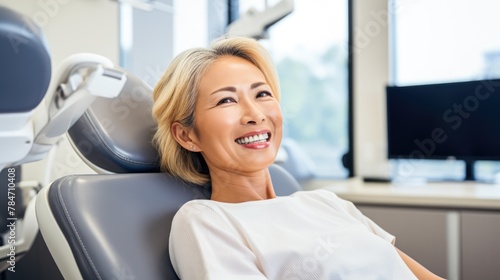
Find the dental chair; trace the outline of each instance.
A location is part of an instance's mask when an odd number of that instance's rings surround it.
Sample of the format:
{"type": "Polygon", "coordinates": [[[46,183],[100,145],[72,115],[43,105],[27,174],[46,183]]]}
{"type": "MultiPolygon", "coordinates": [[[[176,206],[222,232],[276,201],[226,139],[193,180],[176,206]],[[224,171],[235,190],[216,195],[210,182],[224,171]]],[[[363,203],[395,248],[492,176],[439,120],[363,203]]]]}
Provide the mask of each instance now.
{"type": "MultiPolygon", "coordinates": [[[[69,136],[73,145],[84,160],[99,173],[113,173],[115,174],[73,175],[58,179],[39,193],[36,204],[36,210],[41,232],[54,259],[65,279],[178,279],[170,263],[168,251],[168,241],[172,218],[181,205],[192,199],[209,199],[211,190],[206,187],[185,183],[167,174],[159,173],[157,151],[151,146],[151,139],[155,129],[155,124],[151,116],[152,98],[150,88],[135,77],[128,75],[127,83],[117,99],[98,99],[91,106],[69,131],[69,136]]],[[[281,167],[272,164],[270,171],[277,195],[288,195],[301,189],[296,180],[281,167]]]]}

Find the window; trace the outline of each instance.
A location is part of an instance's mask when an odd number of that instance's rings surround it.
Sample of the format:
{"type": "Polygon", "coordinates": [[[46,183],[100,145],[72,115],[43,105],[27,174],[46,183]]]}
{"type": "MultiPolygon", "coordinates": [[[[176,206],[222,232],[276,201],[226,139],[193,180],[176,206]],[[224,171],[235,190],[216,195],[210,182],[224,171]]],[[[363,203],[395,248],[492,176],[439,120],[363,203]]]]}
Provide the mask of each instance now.
{"type": "Polygon", "coordinates": [[[398,85],[444,82],[483,79],[484,78],[500,77],[500,36],[496,36],[499,22],[498,13],[500,2],[493,0],[461,1],[445,0],[438,1],[426,0],[415,1],[411,0],[392,0],[394,20],[392,33],[394,38],[393,65],[394,83],[398,85]]]}
{"type": "MultiPolygon", "coordinates": [[[[348,0],[320,0],[314,1],[294,0],[295,7],[293,12],[268,29],[269,38],[261,40],[273,57],[279,76],[282,95],[282,107],[284,118],[284,135],[282,146],[289,158],[285,162],[298,179],[317,177],[327,177],[346,178],[350,172],[342,163],[342,158],[349,150],[349,87],[348,45],[349,5],[348,0]]],[[[239,0],[239,14],[243,14],[251,8],[261,11],[274,5],[280,1],[239,0]]]]}
{"type": "Polygon", "coordinates": [[[167,66],[172,56],[173,48],[171,41],[173,34],[173,9],[171,0],[154,1],[155,5],[147,4],[141,6],[142,1],[130,2],[136,4],[132,5],[125,3],[121,3],[119,7],[120,25],[120,66],[134,74],[142,80],[152,87],[156,83],[167,66]],[[153,28],[160,26],[164,28],[153,28]]]}
{"type": "Polygon", "coordinates": [[[227,0],[128,0],[120,3],[120,63],[123,68],[134,74],[153,87],[159,79],[175,55],[186,49],[196,47],[206,47],[211,40],[223,34],[227,23],[227,0]]]}
{"type": "MultiPolygon", "coordinates": [[[[496,35],[499,21],[497,13],[500,8],[500,2],[493,0],[461,1],[445,0],[438,1],[426,0],[415,1],[409,0],[390,0],[392,23],[390,32],[391,36],[391,84],[401,86],[405,85],[463,81],[485,79],[500,78],[500,36],[496,35]]],[[[415,176],[420,176],[441,179],[461,179],[464,175],[464,162],[448,161],[427,161],[416,163],[415,176]]],[[[496,162],[484,162],[475,163],[476,179],[492,181],[500,171],[500,164],[496,162]]],[[[395,162],[393,174],[397,174],[398,163],[395,162]]]]}

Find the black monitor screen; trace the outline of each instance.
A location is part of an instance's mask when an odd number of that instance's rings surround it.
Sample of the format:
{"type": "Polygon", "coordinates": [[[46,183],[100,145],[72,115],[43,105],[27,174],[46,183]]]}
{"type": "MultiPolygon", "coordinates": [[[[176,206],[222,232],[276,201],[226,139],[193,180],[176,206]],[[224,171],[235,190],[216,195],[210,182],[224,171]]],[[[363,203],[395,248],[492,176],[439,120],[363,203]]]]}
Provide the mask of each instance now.
{"type": "Polygon", "coordinates": [[[500,79],[452,83],[409,86],[387,86],[387,110],[388,158],[437,159],[444,159],[452,157],[468,160],[500,160],[500,79]]]}

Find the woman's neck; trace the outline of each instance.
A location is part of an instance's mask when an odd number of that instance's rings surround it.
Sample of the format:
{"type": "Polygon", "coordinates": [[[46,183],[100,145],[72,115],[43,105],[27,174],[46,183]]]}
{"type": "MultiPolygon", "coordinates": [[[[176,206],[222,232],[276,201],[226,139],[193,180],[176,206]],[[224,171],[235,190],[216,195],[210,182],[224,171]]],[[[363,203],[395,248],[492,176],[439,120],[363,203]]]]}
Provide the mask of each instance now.
{"type": "Polygon", "coordinates": [[[212,187],[212,192],[211,199],[216,201],[232,203],[246,202],[249,201],[270,199],[276,197],[268,169],[267,169],[249,174],[243,174],[231,172],[210,172],[212,187]]]}

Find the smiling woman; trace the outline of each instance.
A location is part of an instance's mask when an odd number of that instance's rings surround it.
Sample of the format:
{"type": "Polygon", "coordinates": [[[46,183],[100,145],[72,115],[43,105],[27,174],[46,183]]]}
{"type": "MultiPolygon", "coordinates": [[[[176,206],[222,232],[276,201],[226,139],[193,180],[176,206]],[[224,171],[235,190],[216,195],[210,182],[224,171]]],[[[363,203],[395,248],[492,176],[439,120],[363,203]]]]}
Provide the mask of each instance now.
{"type": "Polygon", "coordinates": [[[281,141],[283,120],[279,102],[279,89],[273,65],[262,47],[253,39],[234,37],[216,41],[209,49],[191,49],[179,55],[167,70],[154,91],[153,115],[158,123],[158,131],[155,136],[155,142],[161,154],[161,160],[164,170],[188,182],[201,182],[211,187],[211,200],[191,200],[181,207],[174,217],[169,242],[170,260],[180,279],[417,279],[440,279],[393,246],[395,238],[366,217],[350,202],[340,199],[332,192],[323,190],[298,192],[286,197],[276,197],[268,168],[274,162],[281,141]]]}

